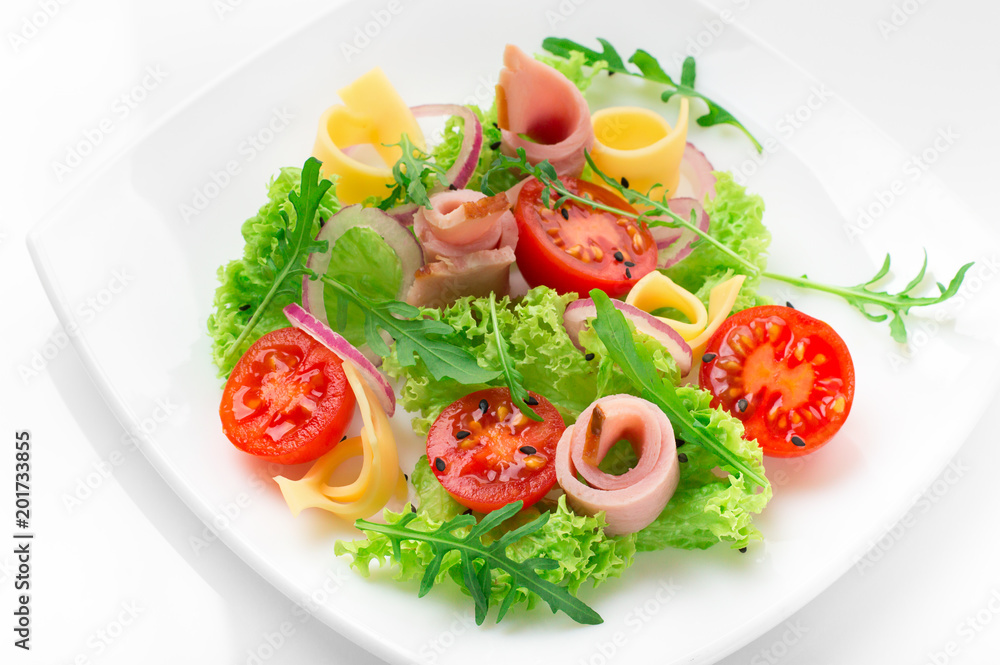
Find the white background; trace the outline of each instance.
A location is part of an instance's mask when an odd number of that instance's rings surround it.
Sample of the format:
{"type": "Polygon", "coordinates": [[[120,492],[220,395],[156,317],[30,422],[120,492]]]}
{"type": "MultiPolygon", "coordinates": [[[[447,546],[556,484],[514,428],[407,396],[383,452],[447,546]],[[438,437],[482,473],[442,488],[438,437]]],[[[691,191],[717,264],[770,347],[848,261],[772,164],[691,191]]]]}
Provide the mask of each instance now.
{"type": "MultiPolygon", "coordinates": [[[[0,291],[3,295],[0,338],[7,363],[0,379],[0,435],[4,440],[0,474],[10,479],[14,430],[29,429],[34,441],[33,651],[13,649],[13,558],[7,545],[0,547],[0,663],[376,663],[374,659],[321,624],[293,612],[293,605],[220,544],[196,547],[207,531],[123,437],[66,341],[36,279],[23,240],[30,225],[169,110],[251,54],[335,4],[311,0],[176,0],[170,2],[6,0],[0,14],[0,291]],[[55,167],[88,134],[101,142],[70,172],[55,167]]],[[[983,218],[994,219],[1000,125],[996,121],[1000,72],[1000,4],[969,0],[798,2],[791,0],[716,0],[715,7],[732,11],[738,24],[757,34],[859,109],[913,155],[930,146],[939,131],[950,129],[958,137],[931,169],[983,218]]],[[[788,621],[722,662],[726,663],[996,663],[1000,642],[1000,580],[1000,538],[995,497],[1000,448],[992,418],[982,422],[956,458],[953,473],[940,479],[909,515],[860,564],[788,621]]],[[[8,501],[12,487],[3,479],[1,501],[8,501]]],[[[753,598],[733,599],[753,612],[753,598]]],[[[1000,414],[1000,399],[995,399],[989,413],[1000,414]]],[[[872,183],[873,198],[886,183],[872,183]]]]}

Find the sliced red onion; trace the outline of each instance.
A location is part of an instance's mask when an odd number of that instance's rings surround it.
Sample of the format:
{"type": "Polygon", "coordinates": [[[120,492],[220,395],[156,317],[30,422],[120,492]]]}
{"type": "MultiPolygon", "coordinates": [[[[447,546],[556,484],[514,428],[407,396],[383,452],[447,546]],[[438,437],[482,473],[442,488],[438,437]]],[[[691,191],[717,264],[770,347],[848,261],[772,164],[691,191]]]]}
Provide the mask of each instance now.
{"type": "Polygon", "coordinates": [[[386,213],[392,217],[402,226],[408,229],[412,227],[414,223],[414,216],[419,209],[419,205],[415,203],[408,203],[390,209],[386,213]]]}
{"type": "Polygon", "coordinates": [[[466,106],[447,104],[430,104],[410,108],[415,118],[440,116],[445,115],[452,116],[456,115],[464,118],[463,139],[459,153],[454,164],[445,174],[451,185],[459,189],[464,188],[470,179],[478,164],[483,142],[483,136],[482,125],[474,113],[466,106]]]}
{"type": "Polygon", "coordinates": [[[692,193],[692,197],[699,203],[704,203],[706,195],[710,198],[716,197],[715,186],[716,179],[713,172],[714,168],[707,158],[703,153],[688,142],[683,153],[680,169],[682,178],[687,181],[692,193]]]}
{"type": "MultiPolygon", "coordinates": [[[[638,331],[648,335],[663,345],[676,362],[682,375],[686,375],[691,369],[693,360],[691,348],[679,334],[667,324],[653,316],[629,304],[616,300],[611,300],[612,304],[633,323],[638,331]]],[[[579,336],[587,320],[597,316],[596,306],[591,298],[576,300],[566,308],[564,315],[564,326],[574,344],[583,351],[583,346],[579,342],[579,336]]]]}
{"type": "MultiPolygon", "coordinates": [[[[692,250],[692,245],[699,236],[693,231],[683,228],[657,226],[649,229],[655,240],[659,251],[658,262],[658,268],[665,269],[674,265],[689,255],[692,250]]],[[[672,212],[686,220],[690,220],[692,211],[696,211],[698,228],[705,232],[709,230],[710,218],[702,206],[695,198],[676,198],[668,200],[669,206],[672,212]]],[[[660,216],[652,219],[666,219],[660,216]]]]}
{"type": "MultiPolygon", "coordinates": [[[[356,227],[367,227],[378,233],[395,252],[400,261],[402,280],[396,299],[402,301],[412,285],[417,271],[423,264],[423,252],[413,234],[385,212],[378,209],[355,204],[344,208],[327,220],[317,236],[317,240],[328,242],[330,249],[347,230],[356,227]]],[[[320,280],[312,280],[307,274],[303,278],[303,307],[325,325],[329,325],[324,299],[324,283],[320,280]]],[[[327,272],[331,256],[330,251],[321,253],[316,251],[308,257],[307,267],[316,274],[323,275],[327,272]]],[[[381,358],[369,351],[366,355],[377,364],[381,364],[381,358]]]]}
{"type": "Polygon", "coordinates": [[[327,325],[295,303],[291,303],[284,308],[283,312],[293,326],[307,333],[343,360],[352,363],[374,392],[381,406],[390,417],[394,414],[396,405],[395,393],[386,379],[366,357],[342,336],[330,329],[327,325]]]}

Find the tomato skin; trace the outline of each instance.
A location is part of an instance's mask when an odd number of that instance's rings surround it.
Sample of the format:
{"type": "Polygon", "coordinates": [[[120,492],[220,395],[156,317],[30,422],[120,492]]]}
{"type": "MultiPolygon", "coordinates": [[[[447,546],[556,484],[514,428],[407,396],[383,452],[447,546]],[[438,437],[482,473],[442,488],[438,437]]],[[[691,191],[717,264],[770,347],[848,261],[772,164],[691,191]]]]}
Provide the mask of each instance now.
{"type": "Polygon", "coordinates": [[[427,441],[428,462],[437,479],[455,500],[474,511],[486,513],[518,500],[523,501],[525,509],[534,504],[552,489],[556,482],[555,459],[556,445],[566,427],[557,409],[543,397],[531,393],[539,403],[531,408],[544,420],[536,423],[525,416],[518,417],[512,410],[509,390],[505,388],[491,388],[469,394],[443,410],[428,432],[427,441]],[[489,405],[485,413],[479,406],[483,399],[489,405]],[[469,432],[468,436],[459,439],[458,432],[469,432]],[[533,454],[524,450],[527,445],[534,448],[533,454]]]}
{"type": "Polygon", "coordinates": [[[290,327],[271,332],[261,337],[236,364],[224,388],[220,412],[224,432],[236,448],[261,459],[278,464],[295,464],[313,461],[332,449],[341,439],[353,416],[356,399],[348,383],[339,357],[301,330],[290,327]]]}
{"type": "MultiPolygon", "coordinates": [[[[656,242],[644,223],[638,225],[634,219],[618,216],[568,200],[558,211],[547,208],[542,201],[543,185],[536,179],[531,179],[522,187],[514,211],[518,226],[518,241],[515,251],[518,266],[529,286],[545,285],[561,293],[574,292],[585,298],[593,288],[602,289],[613,297],[627,293],[636,282],[655,268],[658,256],[656,242]],[[622,262],[615,258],[615,252],[621,252],[622,262]],[[569,219],[564,218],[560,211],[565,209],[569,219]]],[[[580,195],[587,195],[597,202],[630,212],[635,212],[634,208],[611,191],[591,183],[571,177],[562,177],[561,181],[573,192],[580,195]]]]}
{"type": "Polygon", "coordinates": [[[755,439],[767,456],[794,457],[810,453],[825,445],[843,425],[852,407],[855,385],[854,362],[844,341],[828,324],[789,307],[762,306],[741,311],[728,318],[708,342],[699,377],[701,386],[713,394],[712,407],[721,407],[743,422],[747,439],[755,439]]]}

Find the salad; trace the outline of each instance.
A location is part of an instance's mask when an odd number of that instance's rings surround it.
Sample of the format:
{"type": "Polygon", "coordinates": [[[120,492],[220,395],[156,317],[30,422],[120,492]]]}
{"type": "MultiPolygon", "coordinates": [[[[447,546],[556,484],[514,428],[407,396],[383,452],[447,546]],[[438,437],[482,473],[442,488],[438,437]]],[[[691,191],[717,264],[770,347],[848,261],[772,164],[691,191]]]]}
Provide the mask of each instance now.
{"type": "Polygon", "coordinates": [[[455,584],[473,599],[478,624],[495,608],[498,622],[516,605],[529,609],[543,603],[583,624],[601,623],[601,615],[578,597],[579,589],[621,576],[640,554],[669,548],[704,549],[723,544],[741,553],[762,536],[753,522],[772,498],[762,456],[805,456],[834,439],[851,412],[856,378],[850,352],[832,326],[790,306],[771,303],[758,289],[769,279],[841,297],[874,323],[888,321],[892,338],[904,342],[909,309],[939,303],[958,293],[969,263],[933,296],[918,296],[928,262],[899,294],[878,289],[891,261],[866,283],[845,288],[768,271],[764,203],[687,140],[690,121],[761,145],[737,118],[695,88],[696,63],[689,57],[676,79],[649,52],[638,50],[626,60],[604,39],[598,51],[567,39],[548,38],[534,58],[512,44],[503,53],[495,101],[489,109],[446,104],[409,107],[378,68],[338,91],[341,102],[321,114],[314,151],[301,168],[282,168],[269,185],[267,201],[243,226],[244,256],[221,267],[209,324],[214,363],[225,381],[219,409],[223,432],[242,452],[290,468],[275,479],[291,511],[322,510],[355,524],[363,537],[332,544],[332,554],[351,557],[355,570],[366,576],[372,564],[393,566],[397,580],[414,581],[421,597],[436,584],[455,584]],[[584,94],[596,79],[614,75],[643,79],[664,103],[656,110],[627,106],[591,109],[584,94]],[[401,405],[424,453],[413,469],[400,468],[400,449],[389,420],[401,405]],[[441,137],[428,142],[419,120],[446,118],[441,137]],[[345,483],[334,482],[351,461],[361,469],[345,483]]]}

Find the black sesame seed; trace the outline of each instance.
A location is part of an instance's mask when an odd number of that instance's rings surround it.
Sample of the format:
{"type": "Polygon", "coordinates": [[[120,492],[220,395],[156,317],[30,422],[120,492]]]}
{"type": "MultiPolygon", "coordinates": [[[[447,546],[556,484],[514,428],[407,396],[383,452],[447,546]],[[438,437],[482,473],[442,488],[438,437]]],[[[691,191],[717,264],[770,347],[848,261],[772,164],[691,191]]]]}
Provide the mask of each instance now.
{"type": "Polygon", "coordinates": [[[745,398],[741,398],[737,403],[737,410],[741,413],[745,412],[748,407],[749,403],[745,398]]]}
{"type": "Polygon", "coordinates": [[[633,277],[629,268],[626,268],[625,273],[625,275],[627,279],[631,279],[633,277]]]}
{"type": "Polygon", "coordinates": [[[718,354],[712,353],[705,353],[702,357],[702,362],[706,363],[710,362],[716,358],[718,354]]]}
{"type": "Polygon", "coordinates": [[[793,309],[795,309],[791,302],[787,301],[785,302],[786,307],[793,309]]]}
{"type": "Polygon", "coordinates": [[[409,479],[408,475],[404,473],[404,480],[408,482],[409,480],[409,479]]]}
{"type": "Polygon", "coordinates": [[[492,124],[494,128],[500,129],[497,122],[493,122],[492,124]]]}
{"type": "Polygon", "coordinates": [[[491,150],[496,150],[500,147],[501,143],[502,142],[498,141],[491,144],[490,147],[491,150]]]}
{"type": "Polygon", "coordinates": [[[449,184],[449,187],[448,187],[450,191],[456,191],[458,188],[453,184],[449,184]]]}
{"type": "Polygon", "coordinates": [[[411,504],[410,506],[412,514],[413,513],[417,513],[417,511],[416,507],[411,504]]]}
{"type": "Polygon", "coordinates": [[[250,305],[246,304],[239,307],[239,311],[245,311],[249,309],[250,307],[250,305]]]}
{"type": "Polygon", "coordinates": [[[434,463],[436,469],[440,472],[445,471],[446,465],[445,461],[441,457],[436,458],[434,463]]]}
{"type": "Polygon", "coordinates": [[[595,354],[593,353],[589,353],[585,355],[585,360],[590,361],[594,359],[595,358],[595,354]]]}
{"type": "Polygon", "coordinates": [[[622,176],[621,179],[621,183],[622,187],[627,188],[629,187],[629,183],[626,177],[622,176]]]}
{"type": "Polygon", "coordinates": [[[627,261],[623,264],[627,267],[632,268],[630,267],[635,267],[636,264],[635,263],[630,261],[627,261]]]}
{"type": "Polygon", "coordinates": [[[686,441],[678,439],[679,440],[676,440],[675,448],[679,448],[686,444],[686,441]]]}
{"type": "Polygon", "coordinates": [[[796,435],[791,438],[791,442],[798,447],[805,447],[806,443],[802,438],[796,435]]]}
{"type": "Polygon", "coordinates": [[[688,460],[687,454],[683,453],[679,453],[677,457],[678,457],[678,461],[682,463],[686,463],[688,460]]]}
{"type": "Polygon", "coordinates": [[[608,75],[609,77],[614,75],[616,72],[613,70],[612,70],[608,72],[608,75]]]}
{"type": "Polygon", "coordinates": [[[471,515],[473,511],[471,510],[473,509],[465,509],[467,510],[463,511],[463,515],[471,515]]]}
{"type": "Polygon", "coordinates": [[[620,262],[624,261],[624,256],[621,251],[617,251],[614,253],[614,257],[616,261],[620,262]]]}
{"type": "Polygon", "coordinates": [[[537,406],[539,402],[538,401],[534,396],[529,396],[524,402],[530,406],[537,406]]]}
{"type": "Polygon", "coordinates": [[[534,447],[526,445],[527,446],[521,446],[519,450],[526,455],[534,455],[538,451],[534,447]]]}
{"type": "Polygon", "coordinates": [[[569,214],[568,209],[564,208],[561,209],[561,214],[564,219],[567,220],[569,219],[569,214]]]}
{"type": "Polygon", "coordinates": [[[340,441],[342,442],[347,439],[347,435],[344,435],[340,441]]]}
{"type": "Polygon", "coordinates": [[[740,553],[746,553],[747,551],[747,547],[742,547],[738,549],[740,553]]]}
{"type": "Polygon", "coordinates": [[[457,432],[456,437],[458,440],[462,440],[469,436],[471,432],[463,430],[457,432]]]}
{"type": "Polygon", "coordinates": [[[489,409],[489,404],[487,400],[485,399],[481,399],[479,403],[479,409],[485,414],[489,409]]]}

